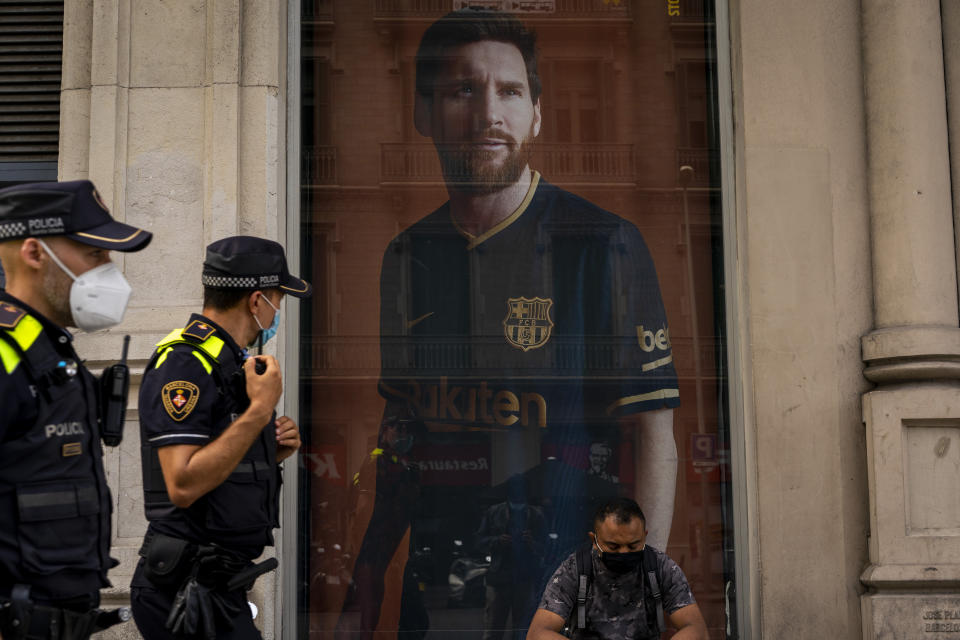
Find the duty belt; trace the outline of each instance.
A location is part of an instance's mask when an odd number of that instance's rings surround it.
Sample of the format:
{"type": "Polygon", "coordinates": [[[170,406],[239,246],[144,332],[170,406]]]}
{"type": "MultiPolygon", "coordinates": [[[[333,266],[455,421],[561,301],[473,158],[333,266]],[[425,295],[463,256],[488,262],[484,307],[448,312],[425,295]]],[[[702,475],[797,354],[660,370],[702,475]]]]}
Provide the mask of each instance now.
{"type": "Polygon", "coordinates": [[[110,610],[96,608],[83,612],[62,608],[34,604],[29,596],[30,586],[19,584],[13,587],[10,598],[0,597],[0,629],[5,640],[86,640],[93,634],[130,619],[130,611],[127,607],[110,610]]]}
{"type": "Polygon", "coordinates": [[[276,568],[278,563],[274,557],[257,564],[239,558],[225,549],[213,544],[194,544],[179,538],[150,532],[146,538],[139,554],[144,557],[143,568],[144,576],[158,587],[177,590],[165,624],[167,630],[178,636],[216,638],[218,626],[232,627],[234,618],[241,613],[241,609],[230,593],[239,590],[249,590],[259,576],[276,568]]]}

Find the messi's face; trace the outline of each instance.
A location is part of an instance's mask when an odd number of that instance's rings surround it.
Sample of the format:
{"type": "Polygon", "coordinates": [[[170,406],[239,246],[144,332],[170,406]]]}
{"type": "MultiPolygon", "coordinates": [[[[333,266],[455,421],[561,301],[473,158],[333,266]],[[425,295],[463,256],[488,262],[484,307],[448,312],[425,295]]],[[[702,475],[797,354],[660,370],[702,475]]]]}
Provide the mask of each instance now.
{"type": "Polygon", "coordinates": [[[532,102],[525,64],[519,49],[511,44],[493,41],[480,41],[448,50],[449,61],[437,76],[432,99],[428,99],[424,108],[428,110],[417,124],[422,134],[432,137],[440,158],[448,186],[455,189],[485,192],[497,191],[517,183],[528,161],[529,143],[539,134],[541,118],[539,101],[532,102]]]}

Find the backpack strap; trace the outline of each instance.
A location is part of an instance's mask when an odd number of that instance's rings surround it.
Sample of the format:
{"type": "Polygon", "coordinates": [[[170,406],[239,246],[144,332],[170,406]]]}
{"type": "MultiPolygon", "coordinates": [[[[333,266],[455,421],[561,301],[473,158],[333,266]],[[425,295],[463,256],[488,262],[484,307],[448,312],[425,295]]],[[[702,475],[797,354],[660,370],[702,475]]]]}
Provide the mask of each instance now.
{"type": "Polygon", "coordinates": [[[643,552],[641,570],[646,576],[647,581],[650,594],[654,601],[656,614],[656,627],[659,633],[661,633],[666,630],[662,601],[662,597],[657,576],[657,564],[655,554],[650,546],[646,545],[643,552]]]}
{"type": "Polygon", "coordinates": [[[578,589],[576,611],[576,629],[586,629],[586,609],[589,581],[592,574],[592,550],[590,542],[578,547],[576,554],[576,561],[578,576],[578,589]]]}

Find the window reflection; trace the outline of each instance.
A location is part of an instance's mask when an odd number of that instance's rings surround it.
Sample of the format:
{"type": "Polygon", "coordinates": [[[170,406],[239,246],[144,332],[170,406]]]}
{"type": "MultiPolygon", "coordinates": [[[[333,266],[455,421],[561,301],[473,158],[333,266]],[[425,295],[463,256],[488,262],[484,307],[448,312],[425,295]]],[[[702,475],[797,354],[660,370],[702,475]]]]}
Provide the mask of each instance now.
{"type": "Polygon", "coordinates": [[[422,221],[449,198],[434,144],[415,129],[415,53],[424,28],[454,6],[450,0],[378,0],[368,3],[303,0],[301,72],[302,227],[303,267],[318,285],[313,304],[303,310],[300,411],[305,434],[305,469],[300,500],[302,529],[301,610],[304,630],[326,637],[337,629],[361,638],[364,615],[387,637],[495,637],[495,629],[523,626],[549,573],[586,534],[594,501],[609,494],[638,495],[637,432],[605,411],[616,402],[673,387],[682,400],[672,424],[680,462],[667,551],[684,568],[715,637],[724,637],[726,583],[732,579],[727,481],[722,281],[714,125],[713,54],[707,47],[712,7],[683,0],[678,17],[667,14],[668,5],[580,0],[528,3],[521,18],[538,33],[542,82],[542,132],[533,146],[530,166],[549,182],[631,223],[561,220],[535,226],[515,250],[463,250],[464,235],[422,221]],[[640,229],[661,294],[631,293],[630,227],[640,229]],[[662,324],[632,320],[637,305],[662,299],[662,324]],[[596,287],[583,273],[613,273],[608,287],[596,287]],[[520,522],[507,548],[489,539],[520,522]],[[677,372],[674,383],[650,382],[671,367],[677,372]],[[629,358],[637,351],[647,358],[635,368],[629,358]],[[535,292],[509,284],[539,282],[535,292]],[[680,179],[684,164],[694,172],[680,179]]]}

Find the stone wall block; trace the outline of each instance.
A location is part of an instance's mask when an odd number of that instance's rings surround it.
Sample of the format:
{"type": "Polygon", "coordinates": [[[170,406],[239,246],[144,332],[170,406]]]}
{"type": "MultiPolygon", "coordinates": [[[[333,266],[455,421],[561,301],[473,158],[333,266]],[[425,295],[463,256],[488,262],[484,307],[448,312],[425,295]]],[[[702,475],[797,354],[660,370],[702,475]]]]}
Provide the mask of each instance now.
{"type": "Polygon", "coordinates": [[[128,31],[131,43],[130,64],[130,76],[131,86],[144,87],[202,87],[205,76],[207,10],[204,0],[178,0],[174,2],[159,2],[155,0],[130,0],[130,25],[128,31]]]}

